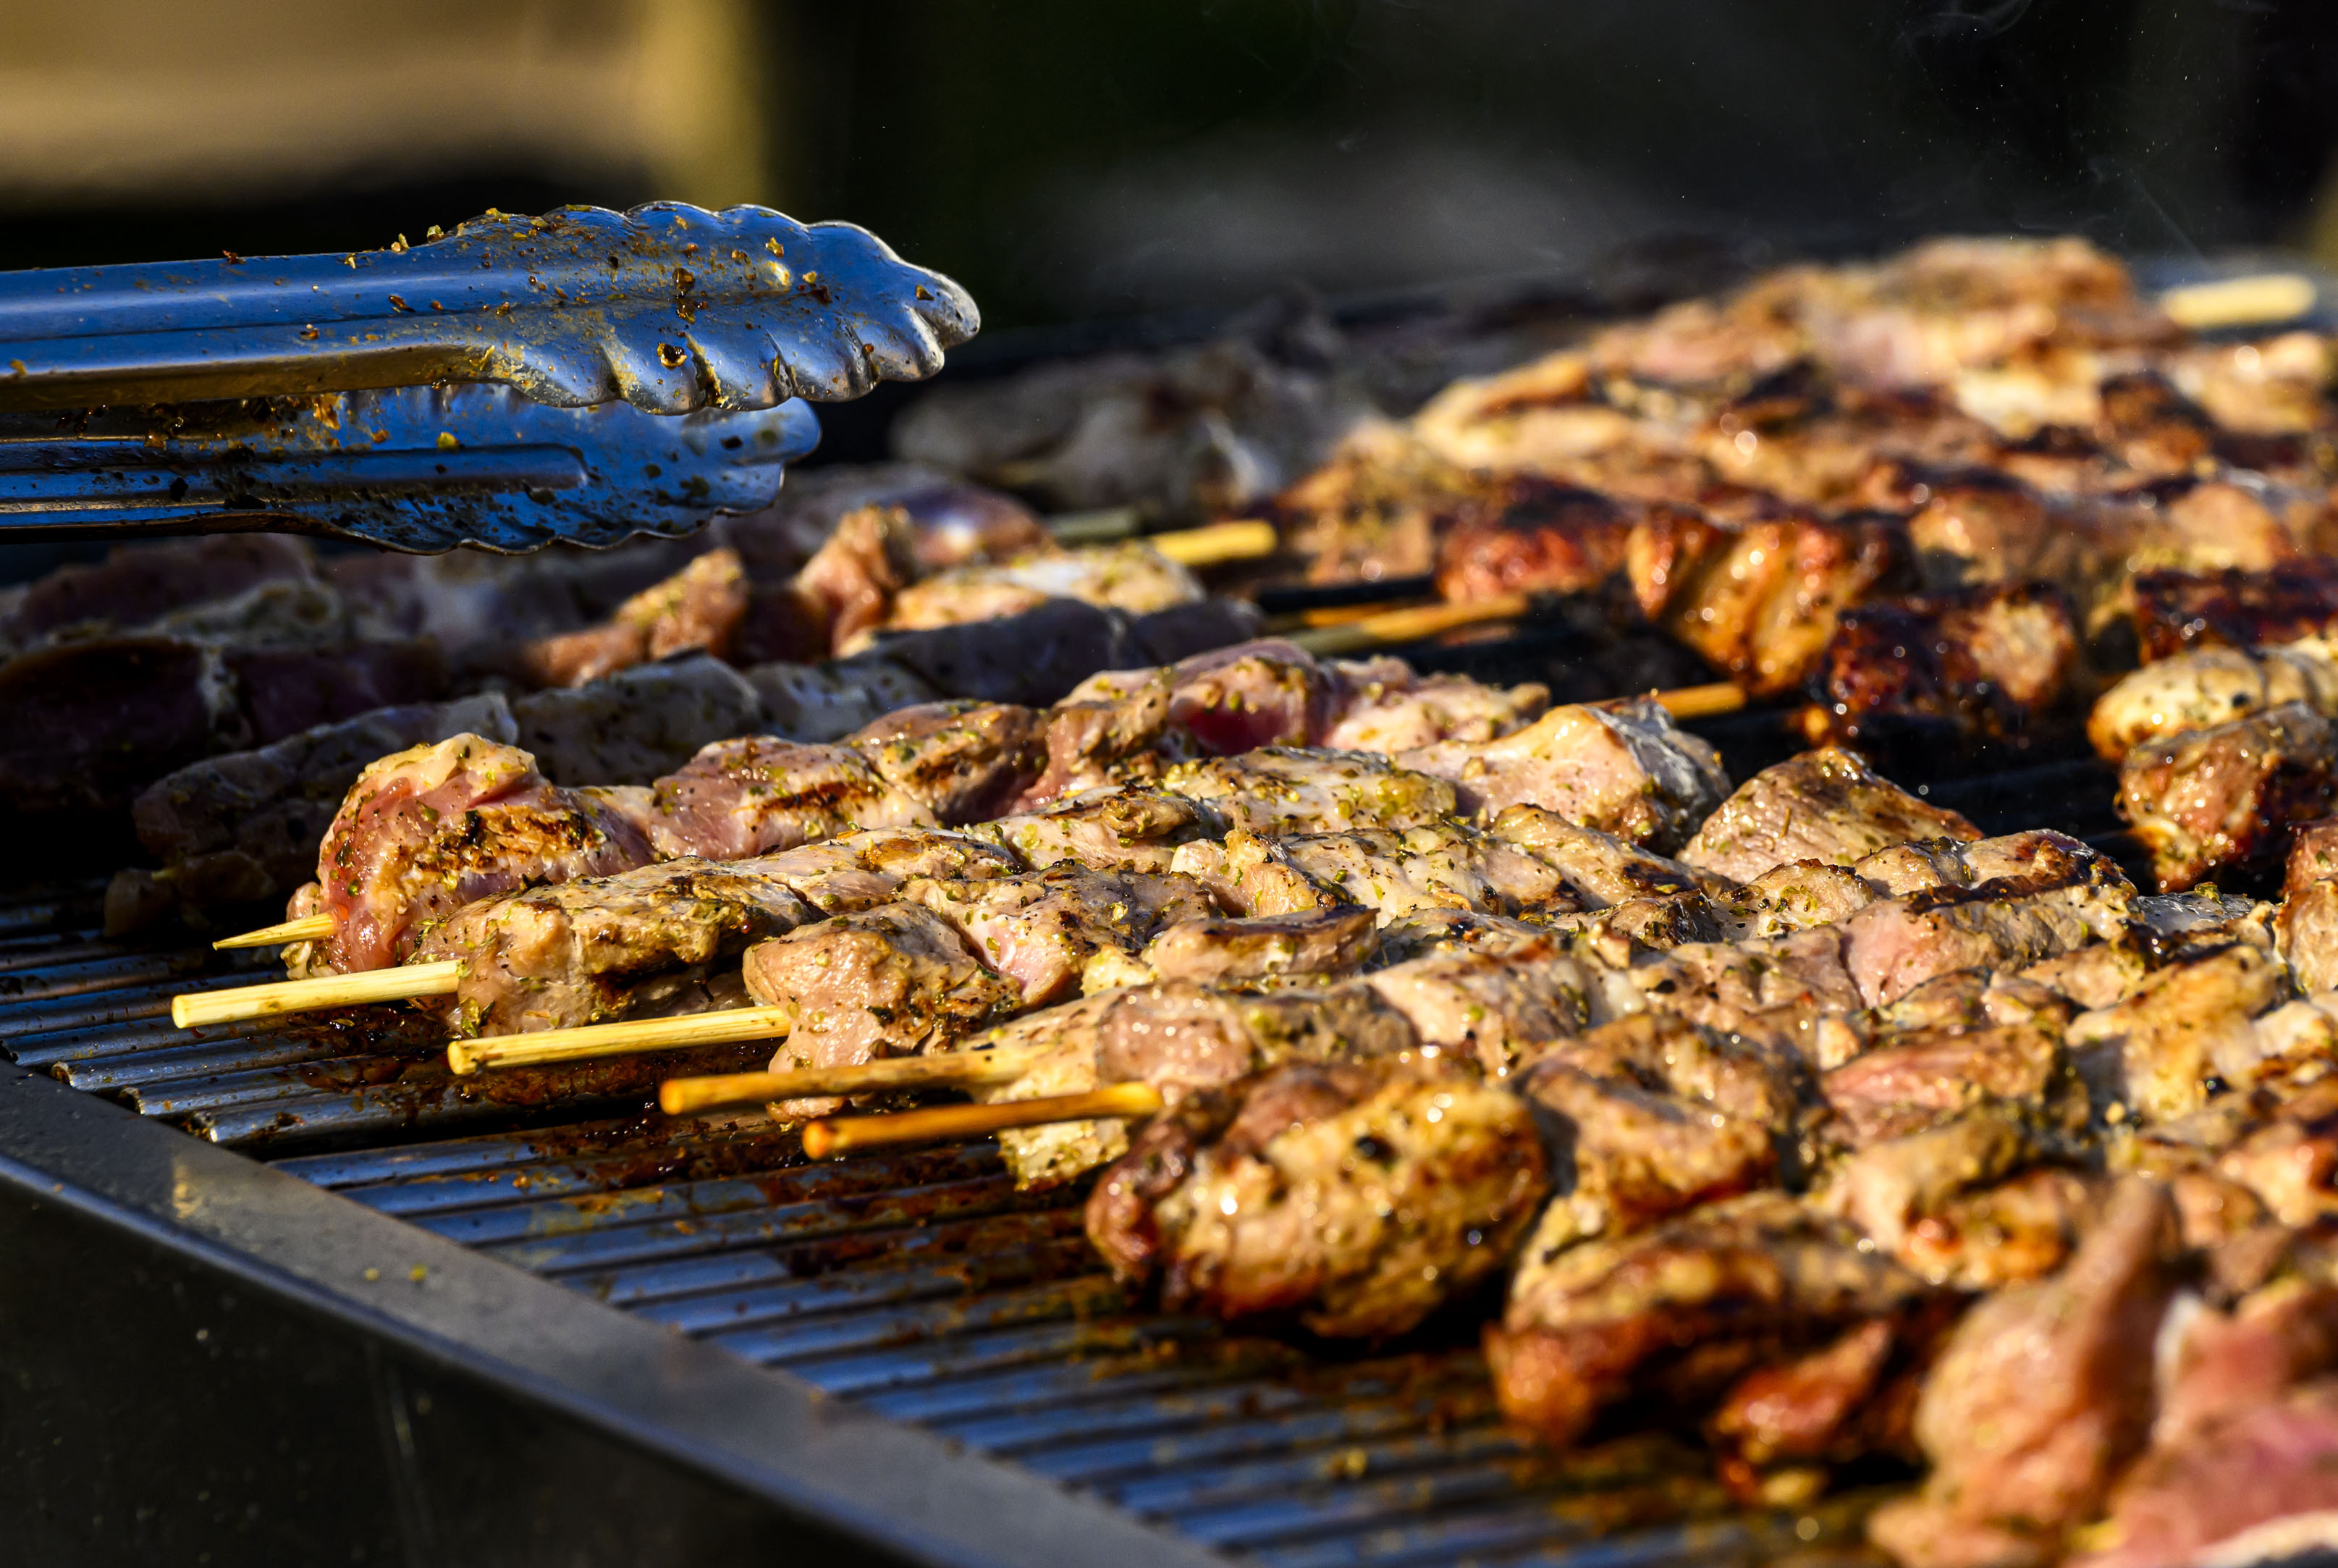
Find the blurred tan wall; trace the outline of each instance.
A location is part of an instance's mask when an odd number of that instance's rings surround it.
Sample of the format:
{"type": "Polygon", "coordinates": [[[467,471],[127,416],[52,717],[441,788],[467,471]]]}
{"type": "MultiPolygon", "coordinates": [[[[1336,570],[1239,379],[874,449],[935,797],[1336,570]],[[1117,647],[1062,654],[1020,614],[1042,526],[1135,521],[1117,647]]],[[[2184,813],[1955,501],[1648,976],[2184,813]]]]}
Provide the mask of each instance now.
{"type": "Polygon", "coordinates": [[[749,0],[388,0],[369,5],[280,0],[0,0],[0,204],[45,206],[264,197],[345,178],[434,178],[474,169],[643,181],[660,195],[712,204],[770,199],[771,132],[757,22],[749,0]]]}

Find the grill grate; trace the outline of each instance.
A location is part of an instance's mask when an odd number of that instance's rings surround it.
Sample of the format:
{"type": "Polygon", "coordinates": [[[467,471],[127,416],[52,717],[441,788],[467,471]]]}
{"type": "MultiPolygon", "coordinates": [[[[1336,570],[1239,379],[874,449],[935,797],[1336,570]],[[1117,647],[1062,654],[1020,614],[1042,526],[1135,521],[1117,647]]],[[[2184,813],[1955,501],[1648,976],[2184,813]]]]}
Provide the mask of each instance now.
{"type": "MultiPolygon", "coordinates": [[[[764,1366],[781,1367],[833,1396],[1027,1467],[1239,1559],[1279,1568],[1341,1568],[1469,1561],[1610,1568],[1643,1563],[1758,1561],[1826,1545],[1857,1553],[1858,1494],[1802,1514],[1734,1513],[1695,1454],[1669,1440],[1633,1436],[1558,1460],[1525,1449],[1499,1427],[1466,1313],[1397,1348],[1359,1354],[1144,1309],[1101,1272],[1082,1235],[1077,1193],[1017,1195],[990,1142],[810,1165],[793,1134],[754,1119],[677,1125],[646,1109],[660,1077],[748,1066],[764,1053],[753,1045],[455,1080],[413,1014],[182,1032],[168,1024],[172,993],[251,981],[266,959],[104,940],[93,928],[101,887],[70,883],[0,898],[0,1049],[16,1062],[250,1155],[314,1185],[764,1366]]],[[[1930,787],[1992,831],[2042,820],[2071,824],[2117,848],[2106,769],[2070,762],[1930,787]]]]}

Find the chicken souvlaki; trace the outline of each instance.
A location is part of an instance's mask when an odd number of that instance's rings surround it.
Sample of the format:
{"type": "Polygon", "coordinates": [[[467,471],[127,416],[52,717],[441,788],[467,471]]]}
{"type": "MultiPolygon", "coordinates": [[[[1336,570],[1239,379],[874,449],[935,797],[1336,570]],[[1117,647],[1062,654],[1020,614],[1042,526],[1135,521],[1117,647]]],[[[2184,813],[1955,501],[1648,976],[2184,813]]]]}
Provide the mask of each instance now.
{"type": "Polygon", "coordinates": [[[1022,1048],[1023,1076],[974,1091],[996,1102],[1145,1083],[1167,1108],[1158,1118],[1027,1125],[1000,1135],[1016,1178],[1032,1188],[1088,1181],[1087,1230],[1105,1260],[1174,1307],[1383,1339],[1502,1284],[1485,1339],[1498,1400],[1515,1426],[1556,1448],[1651,1422],[1693,1428],[1741,1497],[1793,1505],[1895,1463],[1918,1484],[1872,1518],[1872,1539],[1907,1564],[2193,1562],[2223,1542],[2285,1541],[2338,1506],[2338,1256],[2324,1238],[2338,1168],[2338,823],[2298,833],[2278,905],[2200,891],[2147,895],[2089,846],[2047,828],[1995,836],[1889,784],[1848,751],[1811,751],[1730,788],[1710,751],[1641,704],[1537,712],[1532,695],[1328,667],[1266,645],[1098,681],[1044,714],[987,705],[906,711],[833,747],[724,742],[646,792],[554,792],[492,747],[436,772],[410,753],[352,795],[322,860],[374,924],[323,945],[334,961],[459,958],[457,1027],[492,1034],[679,1006],[757,1001],[791,1015],[774,1067],[829,1066],[907,1054],[1022,1048]],[[500,834],[491,813],[408,810],[457,774],[574,828],[500,834]],[[467,900],[465,877],[512,879],[467,900]]]}

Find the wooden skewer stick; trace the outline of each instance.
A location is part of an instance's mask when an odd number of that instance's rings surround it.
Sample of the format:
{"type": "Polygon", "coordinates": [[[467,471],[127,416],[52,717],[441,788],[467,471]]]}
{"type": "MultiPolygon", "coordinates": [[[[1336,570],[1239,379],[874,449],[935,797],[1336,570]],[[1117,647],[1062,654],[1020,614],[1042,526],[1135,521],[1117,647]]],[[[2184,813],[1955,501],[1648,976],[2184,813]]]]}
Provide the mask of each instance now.
{"type": "Polygon", "coordinates": [[[823,1119],[806,1124],[801,1137],[805,1153],[814,1159],[896,1143],[963,1139],[1012,1128],[1086,1119],[1146,1117],[1159,1112],[1164,1105],[1157,1090],[1143,1082],[1126,1082],[1085,1092],[979,1105],[953,1106],[897,1113],[823,1119]]]}
{"type": "Polygon", "coordinates": [[[788,1009],[774,1007],[754,1007],[688,1015],[534,1031],[449,1042],[447,1054],[449,1067],[457,1075],[467,1075],[485,1068],[534,1065],[757,1040],[784,1038],[791,1026],[788,1009]]]}
{"type": "Polygon", "coordinates": [[[660,1086],[660,1104],[667,1115],[684,1116],[732,1107],[817,1096],[851,1095],[899,1089],[1011,1082],[1053,1052],[1051,1048],[1039,1045],[888,1059],[842,1066],[670,1079],[660,1086]]]}
{"type": "Polygon", "coordinates": [[[1162,533],[1144,537],[1143,541],[1174,562],[1192,568],[1272,557],[1281,546],[1278,532],[1271,523],[1257,519],[1236,519],[1219,522],[1198,528],[1162,533]]]}
{"type": "Polygon", "coordinates": [[[1675,718],[1691,718],[1715,715],[1740,711],[1747,705],[1748,700],[1744,691],[1734,684],[1725,682],[1656,692],[1654,699],[1675,718]]]}
{"type": "Polygon", "coordinates": [[[2308,314],[2316,305],[2318,291],[2313,280],[2298,273],[2268,273],[2221,279],[2169,289],[2158,300],[2163,311],[2179,325],[2193,330],[2272,325],[2293,321],[2308,314]]]}
{"type": "Polygon", "coordinates": [[[1289,633],[1288,640],[1317,655],[1340,655],[1381,646],[1414,641],[1462,626],[1523,616],[1530,609],[1530,598],[1524,595],[1512,595],[1459,604],[1435,604],[1386,612],[1342,625],[1289,633]]]}
{"type": "Polygon", "coordinates": [[[215,942],[212,945],[215,950],[254,948],[319,940],[329,937],[334,932],[333,918],[328,914],[316,914],[251,931],[215,942]]]}
{"type": "Polygon", "coordinates": [[[172,1014],[174,1026],[183,1029],[244,1021],[285,1013],[418,999],[451,994],[457,990],[463,966],[457,960],[181,995],[172,998],[172,1014]]]}

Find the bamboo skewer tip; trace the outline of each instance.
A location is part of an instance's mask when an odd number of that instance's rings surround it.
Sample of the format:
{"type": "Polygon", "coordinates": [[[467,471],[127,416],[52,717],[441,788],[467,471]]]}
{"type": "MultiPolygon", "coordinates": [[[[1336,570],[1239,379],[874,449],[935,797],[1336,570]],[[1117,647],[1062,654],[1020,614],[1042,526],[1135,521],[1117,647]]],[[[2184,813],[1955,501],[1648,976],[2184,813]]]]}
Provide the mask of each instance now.
{"type": "Polygon", "coordinates": [[[791,1024],[790,1010],[777,1007],[752,1008],[523,1032],[451,1041],[446,1050],[449,1070],[466,1077],[486,1068],[529,1066],[785,1037],[791,1024]]]}
{"type": "Polygon", "coordinates": [[[325,939],[334,934],[334,922],[329,914],[316,914],[244,932],[217,941],[211,944],[214,950],[225,950],[264,947],[325,939]]]}

